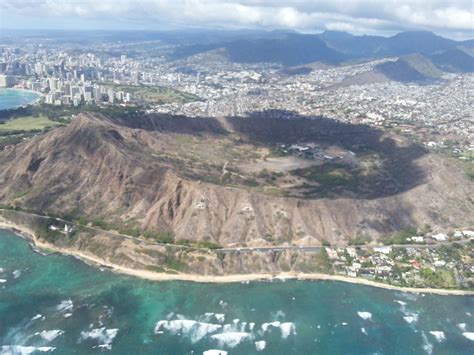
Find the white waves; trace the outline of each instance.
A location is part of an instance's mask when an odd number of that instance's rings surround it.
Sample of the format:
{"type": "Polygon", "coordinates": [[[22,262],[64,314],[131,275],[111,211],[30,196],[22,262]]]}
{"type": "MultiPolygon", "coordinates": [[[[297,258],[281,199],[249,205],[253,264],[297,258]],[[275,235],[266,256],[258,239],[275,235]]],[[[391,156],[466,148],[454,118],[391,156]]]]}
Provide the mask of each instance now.
{"type": "Polygon", "coordinates": [[[258,341],[254,343],[257,351],[263,351],[266,347],[266,341],[258,341]]]}
{"type": "Polygon", "coordinates": [[[72,310],[74,306],[72,300],[70,299],[66,300],[62,300],[60,304],[56,306],[56,310],[60,311],[61,312],[67,312],[72,310]]]}
{"type": "Polygon", "coordinates": [[[3,355],[9,355],[13,354],[18,355],[25,355],[32,354],[38,352],[51,352],[55,350],[55,347],[40,347],[28,346],[8,345],[4,345],[0,347],[0,354],[3,355]]]}
{"type": "Polygon", "coordinates": [[[45,340],[49,342],[53,341],[55,339],[59,336],[65,333],[63,330],[44,330],[35,334],[38,335],[45,340]]]}
{"type": "Polygon", "coordinates": [[[433,335],[438,342],[442,342],[442,341],[446,340],[446,337],[443,331],[430,331],[430,334],[433,335]]]}
{"type": "Polygon", "coordinates": [[[433,345],[429,342],[427,337],[425,333],[426,332],[422,332],[423,346],[423,350],[429,355],[431,355],[433,352],[433,345]]]}
{"type": "Polygon", "coordinates": [[[219,346],[226,346],[232,348],[236,346],[242,342],[243,341],[251,338],[252,337],[250,333],[242,332],[229,332],[225,333],[222,333],[213,335],[210,337],[218,342],[219,346]]]}
{"type": "Polygon", "coordinates": [[[118,329],[107,329],[104,327],[100,328],[96,328],[89,331],[82,331],[81,334],[80,341],[84,340],[89,339],[97,340],[99,348],[110,350],[112,349],[112,343],[118,332],[118,329]]]}
{"type": "Polygon", "coordinates": [[[368,320],[372,318],[372,314],[370,312],[362,311],[358,311],[357,313],[359,317],[365,320],[368,320]]]}
{"type": "Polygon", "coordinates": [[[178,319],[176,320],[163,320],[158,322],[155,327],[155,333],[160,334],[164,329],[175,335],[183,335],[189,337],[193,343],[197,342],[203,338],[207,335],[213,333],[222,328],[222,325],[195,321],[195,320],[178,319]]]}
{"type": "Polygon", "coordinates": [[[462,335],[466,338],[472,341],[474,341],[474,332],[463,332],[462,335]]]}

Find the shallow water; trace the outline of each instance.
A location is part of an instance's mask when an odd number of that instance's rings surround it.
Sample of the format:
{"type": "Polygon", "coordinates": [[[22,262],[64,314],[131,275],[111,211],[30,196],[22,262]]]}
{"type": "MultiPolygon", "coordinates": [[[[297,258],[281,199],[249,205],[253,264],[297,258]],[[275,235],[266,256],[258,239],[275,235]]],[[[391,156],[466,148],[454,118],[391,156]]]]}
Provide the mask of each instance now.
{"type": "Polygon", "coordinates": [[[0,284],[0,354],[14,351],[53,350],[53,354],[90,354],[107,352],[117,354],[201,354],[208,349],[221,349],[233,354],[443,354],[473,354],[474,341],[468,339],[474,331],[474,296],[456,296],[418,295],[332,281],[284,281],[225,284],[202,284],[187,282],[154,282],[118,275],[91,267],[73,258],[59,255],[44,256],[33,252],[26,242],[10,232],[0,229],[0,284]]]}
{"type": "Polygon", "coordinates": [[[4,110],[13,108],[31,103],[37,100],[41,95],[32,91],[24,90],[19,90],[0,88],[0,110],[4,110]]]}

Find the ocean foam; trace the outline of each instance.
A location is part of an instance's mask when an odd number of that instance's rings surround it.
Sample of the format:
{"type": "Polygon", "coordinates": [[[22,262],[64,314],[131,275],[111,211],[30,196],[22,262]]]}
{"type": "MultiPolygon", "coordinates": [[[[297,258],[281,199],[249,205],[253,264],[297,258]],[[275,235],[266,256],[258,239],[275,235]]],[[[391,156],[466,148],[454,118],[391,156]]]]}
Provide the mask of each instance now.
{"type": "Polygon", "coordinates": [[[44,330],[39,333],[36,333],[39,335],[45,340],[49,342],[53,341],[55,339],[59,336],[65,333],[63,330],[44,330]]]}
{"type": "Polygon", "coordinates": [[[406,322],[410,324],[414,323],[418,321],[418,314],[414,313],[407,313],[407,315],[402,318],[406,321],[406,322]]]}
{"type": "Polygon", "coordinates": [[[433,353],[433,345],[429,342],[427,337],[425,333],[426,332],[422,332],[423,346],[423,351],[424,349],[426,353],[430,355],[431,354],[433,353]]]}
{"type": "Polygon", "coordinates": [[[264,334],[268,330],[270,326],[273,327],[279,328],[281,323],[282,322],[276,321],[273,322],[265,323],[262,324],[261,328],[264,334]]]}
{"type": "Polygon", "coordinates": [[[263,323],[261,327],[261,332],[260,332],[262,335],[268,331],[270,327],[279,328],[281,332],[282,338],[284,339],[288,338],[289,335],[293,335],[296,334],[296,329],[294,323],[290,322],[288,322],[282,323],[278,321],[273,321],[275,322],[263,323]]]}
{"type": "Polygon", "coordinates": [[[22,270],[16,270],[12,272],[13,276],[15,279],[20,277],[22,272],[20,271],[22,270]]]}
{"type": "Polygon", "coordinates": [[[281,310],[279,310],[273,314],[272,315],[274,320],[279,320],[285,318],[286,314],[281,310]]]}
{"type": "Polygon", "coordinates": [[[205,312],[207,313],[203,313],[205,314],[199,317],[199,321],[206,322],[210,322],[212,317],[214,317],[214,313],[209,312],[205,312]]]}
{"type": "Polygon", "coordinates": [[[60,304],[56,306],[56,310],[60,311],[61,312],[65,312],[70,311],[72,310],[74,306],[72,300],[70,299],[66,300],[62,300],[60,304]]]}
{"type": "Polygon", "coordinates": [[[221,346],[226,346],[232,348],[236,346],[242,342],[243,341],[251,338],[251,334],[243,332],[226,332],[228,333],[223,333],[212,335],[211,338],[217,341],[220,347],[221,346]]]}
{"type": "Polygon", "coordinates": [[[26,355],[31,354],[35,352],[51,352],[55,350],[57,348],[53,347],[43,347],[25,346],[9,345],[5,345],[0,348],[1,349],[0,354],[11,355],[11,354],[20,355],[26,355]]]}
{"type": "Polygon", "coordinates": [[[446,339],[445,335],[443,331],[430,331],[430,334],[434,336],[438,342],[442,342],[442,341],[446,340],[446,339]]]}
{"type": "Polygon", "coordinates": [[[31,317],[31,321],[37,320],[43,318],[44,320],[44,317],[40,314],[35,315],[32,319],[31,317]]]}
{"type": "Polygon", "coordinates": [[[363,334],[368,335],[368,334],[365,328],[363,328],[362,326],[361,331],[363,334]]]}
{"type": "Polygon", "coordinates": [[[396,300],[394,301],[398,303],[402,306],[406,306],[407,304],[408,303],[398,300],[396,300]]]}
{"type": "Polygon", "coordinates": [[[358,311],[357,313],[359,317],[365,320],[371,319],[372,318],[372,314],[369,312],[362,311],[358,311]]]}
{"type": "Polygon", "coordinates": [[[225,314],[220,314],[216,313],[215,315],[214,313],[214,316],[216,319],[218,323],[223,323],[225,320],[225,314]]]}
{"type": "Polygon", "coordinates": [[[162,320],[158,322],[155,327],[155,333],[160,334],[164,329],[175,335],[183,335],[189,337],[192,343],[195,343],[199,341],[207,335],[213,333],[222,328],[222,325],[202,322],[198,322],[194,320],[176,319],[178,320],[162,320]]]}
{"type": "Polygon", "coordinates": [[[222,350],[211,349],[209,350],[205,351],[204,350],[203,355],[226,355],[229,353],[227,352],[222,350]]]}
{"type": "Polygon", "coordinates": [[[474,332],[463,332],[462,335],[466,338],[472,341],[474,341],[474,332]]]}
{"type": "Polygon", "coordinates": [[[255,346],[257,351],[263,351],[266,347],[266,341],[257,341],[256,343],[255,341],[255,346]]]}
{"type": "Polygon", "coordinates": [[[100,328],[96,328],[89,331],[82,331],[80,341],[88,339],[92,339],[97,340],[99,344],[98,346],[99,348],[111,350],[112,348],[112,343],[118,332],[118,329],[107,329],[104,327],[100,328]]]}
{"type": "Polygon", "coordinates": [[[457,326],[461,331],[466,332],[466,323],[461,323],[457,324],[457,326]]]}
{"type": "Polygon", "coordinates": [[[296,333],[296,329],[294,323],[291,322],[281,323],[280,327],[282,334],[282,338],[284,339],[288,338],[288,336],[297,334],[296,333]]]}
{"type": "Polygon", "coordinates": [[[166,317],[167,320],[173,319],[171,318],[174,316],[174,312],[170,312],[166,317]]]}

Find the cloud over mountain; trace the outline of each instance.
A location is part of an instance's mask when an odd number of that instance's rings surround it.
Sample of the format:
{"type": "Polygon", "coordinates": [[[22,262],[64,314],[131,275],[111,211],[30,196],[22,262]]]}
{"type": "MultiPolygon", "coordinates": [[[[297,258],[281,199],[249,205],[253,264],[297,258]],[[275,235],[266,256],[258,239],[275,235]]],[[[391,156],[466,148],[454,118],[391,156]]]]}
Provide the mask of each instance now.
{"type": "Polygon", "coordinates": [[[54,19],[61,23],[67,18],[71,26],[89,25],[95,28],[137,28],[158,29],[197,26],[233,28],[282,28],[306,31],[341,30],[356,33],[390,33],[410,29],[426,29],[454,37],[472,37],[473,31],[474,12],[471,0],[387,0],[383,1],[365,0],[325,0],[321,1],[305,0],[291,1],[237,0],[50,0],[4,0],[0,3],[1,17],[5,27],[18,27],[18,19],[30,21],[26,24],[32,27],[55,27],[54,19]]]}

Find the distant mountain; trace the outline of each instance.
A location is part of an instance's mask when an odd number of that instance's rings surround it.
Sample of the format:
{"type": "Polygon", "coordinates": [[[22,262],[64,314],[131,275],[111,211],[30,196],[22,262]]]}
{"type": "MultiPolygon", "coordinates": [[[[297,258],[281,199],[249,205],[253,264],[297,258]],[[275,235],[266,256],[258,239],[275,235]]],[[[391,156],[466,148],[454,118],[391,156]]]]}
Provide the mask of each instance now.
{"type": "Polygon", "coordinates": [[[397,56],[415,53],[429,54],[449,49],[461,44],[453,40],[444,38],[427,31],[420,31],[402,32],[391,37],[373,36],[366,36],[368,35],[358,36],[352,35],[345,32],[330,31],[326,31],[317,36],[325,41],[328,46],[337,50],[352,58],[369,58],[389,56],[397,56]]]}
{"type": "Polygon", "coordinates": [[[431,32],[425,31],[414,31],[410,32],[403,32],[387,38],[387,54],[400,55],[415,53],[430,54],[442,50],[446,50],[458,45],[458,42],[438,36],[431,32]]]}
{"type": "Polygon", "coordinates": [[[473,51],[464,50],[459,48],[454,48],[446,51],[434,54],[430,56],[431,61],[437,66],[444,71],[451,72],[474,72],[474,57],[468,53],[473,51]]]}
{"type": "Polygon", "coordinates": [[[391,61],[376,65],[374,69],[351,76],[346,78],[333,87],[338,87],[369,84],[378,82],[395,81],[408,83],[409,82],[423,82],[425,83],[435,81],[441,79],[442,71],[428,58],[420,54],[413,54],[404,56],[395,61],[391,61]]]}
{"type": "Polygon", "coordinates": [[[377,71],[381,73],[391,80],[405,82],[424,81],[438,79],[442,73],[429,59],[419,54],[413,54],[415,55],[410,55],[399,58],[397,61],[380,64],[375,67],[377,71]]]}
{"type": "MultiPolygon", "coordinates": [[[[184,58],[218,49],[223,50],[227,55],[228,60],[233,62],[244,63],[275,62],[286,66],[297,66],[315,62],[321,62],[327,64],[336,64],[350,60],[363,60],[393,56],[395,57],[418,53],[428,56],[454,49],[460,46],[474,49],[474,40],[460,42],[445,38],[428,31],[419,31],[403,32],[390,37],[374,36],[358,36],[338,31],[327,31],[316,35],[307,35],[295,33],[273,32],[262,34],[254,33],[250,36],[243,36],[239,38],[235,33],[228,34],[227,40],[217,40],[224,37],[214,36],[216,41],[209,40],[211,36],[206,36],[198,43],[180,46],[173,54],[174,59],[184,58]]],[[[468,60],[459,53],[455,53],[460,63],[453,66],[461,71],[471,67],[460,62],[468,60]]],[[[439,58],[438,60],[442,62],[447,59],[439,58]]]]}
{"type": "Polygon", "coordinates": [[[251,40],[243,39],[227,42],[188,46],[180,47],[174,54],[174,58],[183,58],[217,49],[224,49],[227,56],[230,61],[240,63],[248,63],[271,62],[277,63],[287,66],[295,66],[318,61],[329,64],[335,64],[347,59],[343,54],[327,46],[325,42],[313,35],[306,35],[289,33],[280,38],[262,39],[253,39],[251,40]]]}
{"type": "Polygon", "coordinates": [[[336,31],[326,31],[316,36],[325,41],[328,46],[342,53],[352,59],[361,58],[367,58],[375,56],[379,53],[384,50],[386,38],[379,36],[356,36],[346,32],[336,31]]]}

